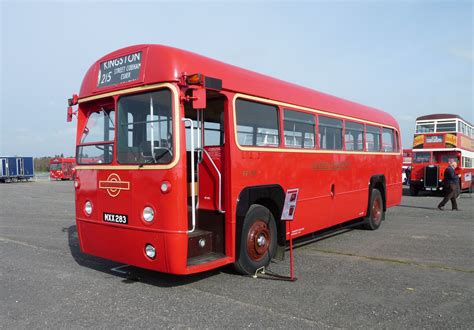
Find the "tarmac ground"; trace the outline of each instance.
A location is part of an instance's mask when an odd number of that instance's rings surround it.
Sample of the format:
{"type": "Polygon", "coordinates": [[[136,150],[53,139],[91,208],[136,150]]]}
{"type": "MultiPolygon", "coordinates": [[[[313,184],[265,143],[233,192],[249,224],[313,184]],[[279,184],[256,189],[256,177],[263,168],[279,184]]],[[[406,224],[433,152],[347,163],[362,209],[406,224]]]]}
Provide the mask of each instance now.
{"type": "MultiPolygon", "coordinates": [[[[295,272],[298,279],[294,282],[251,278],[238,275],[229,267],[191,276],[174,276],[131,267],[119,267],[123,265],[80,253],[78,244],[74,213],[74,190],[72,182],[41,181],[0,185],[0,328],[87,327],[107,328],[122,327],[168,327],[215,328],[219,327],[332,328],[471,328],[474,323],[474,263],[473,196],[464,193],[458,200],[460,211],[440,211],[435,207],[442,197],[423,194],[417,197],[404,196],[401,205],[388,210],[381,228],[375,231],[353,229],[295,248],[295,272]]],[[[288,273],[289,260],[272,263],[270,268],[277,273],[288,273]]]]}

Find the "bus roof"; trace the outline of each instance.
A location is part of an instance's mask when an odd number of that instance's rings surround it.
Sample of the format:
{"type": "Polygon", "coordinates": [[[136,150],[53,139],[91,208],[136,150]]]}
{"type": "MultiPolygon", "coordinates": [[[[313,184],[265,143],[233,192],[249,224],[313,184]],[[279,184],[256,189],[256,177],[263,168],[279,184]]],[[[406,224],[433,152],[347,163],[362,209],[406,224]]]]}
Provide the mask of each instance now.
{"type": "Polygon", "coordinates": [[[471,126],[473,126],[471,123],[460,116],[455,114],[429,114],[431,115],[426,115],[418,117],[416,120],[416,121],[427,120],[431,120],[450,119],[460,119],[471,126]]]}
{"type": "Polygon", "coordinates": [[[369,107],[297,85],[234,66],[190,52],[167,46],[145,44],[126,47],[113,52],[101,58],[90,67],[83,80],[79,96],[80,99],[113,91],[143,85],[149,85],[161,82],[177,82],[183,72],[190,74],[199,73],[222,80],[222,90],[242,93],[319,110],[322,110],[345,116],[349,116],[392,126],[398,128],[396,120],[388,113],[369,107]],[[133,82],[109,87],[98,87],[98,78],[100,63],[129,54],[142,51],[142,69],[146,74],[141,73],[140,78],[133,82]]]}

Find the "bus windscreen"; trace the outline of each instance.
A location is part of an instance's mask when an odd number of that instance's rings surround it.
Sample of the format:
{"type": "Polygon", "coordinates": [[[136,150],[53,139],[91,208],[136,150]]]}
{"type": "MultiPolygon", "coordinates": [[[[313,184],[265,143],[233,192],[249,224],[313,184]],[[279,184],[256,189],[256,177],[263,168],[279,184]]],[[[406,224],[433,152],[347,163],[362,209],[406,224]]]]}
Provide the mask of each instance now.
{"type": "Polygon", "coordinates": [[[122,164],[167,164],[171,162],[173,158],[173,123],[172,110],[171,91],[166,89],[156,91],[122,97],[118,103],[117,155],[118,162],[122,164]]]}
{"type": "Polygon", "coordinates": [[[430,162],[431,158],[431,154],[428,152],[416,152],[415,154],[414,152],[413,163],[425,163],[430,162]]]}

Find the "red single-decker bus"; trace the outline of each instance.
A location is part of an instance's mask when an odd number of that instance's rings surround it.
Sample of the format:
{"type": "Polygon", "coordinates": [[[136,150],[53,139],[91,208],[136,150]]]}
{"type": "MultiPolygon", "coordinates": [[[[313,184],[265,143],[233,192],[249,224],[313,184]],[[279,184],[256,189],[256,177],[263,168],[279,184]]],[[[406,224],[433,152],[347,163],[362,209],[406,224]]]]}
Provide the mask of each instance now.
{"type": "Polygon", "coordinates": [[[56,158],[51,159],[49,164],[50,180],[74,180],[75,176],[75,170],[76,162],[75,158],[54,157],[56,158]]]}
{"type": "Polygon", "coordinates": [[[83,252],[122,263],[173,274],[192,274],[232,263],[240,273],[249,274],[269,264],[270,260],[284,251],[288,239],[307,236],[324,229],[355,222],[373,230],[381,225],[386,209],[400,203],[402,187],[400,172],[402,166],[399,127],[395,119],[387,113],[181,50],[159,45],[137,45],[118,50],[105,56],[92,65],[83,80],[80,92],[69,100],[68,118],[77,113],[77,139],[76,218],[80,245],[83,252]],[[291,234],[281,219],[286,191],[299,190],[291,234]],[[77,104],[77,112],[71,110],[77,104]]]}

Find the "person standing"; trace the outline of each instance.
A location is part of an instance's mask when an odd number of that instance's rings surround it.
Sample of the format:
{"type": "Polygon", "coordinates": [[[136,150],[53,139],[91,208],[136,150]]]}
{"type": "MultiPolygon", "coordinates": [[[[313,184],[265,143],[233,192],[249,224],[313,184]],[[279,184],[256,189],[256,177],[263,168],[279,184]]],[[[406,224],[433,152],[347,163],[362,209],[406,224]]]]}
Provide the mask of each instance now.
{"type": "Polygon", "coordinates": [[[407,167],[405,171],[406,175],[406,184],[409,185],[410,185],[411,173],[411,166],[410,166],[408,167],[407,167]]]}
{"type": "Polygon", "coordinates": [[[443,182],[445,193],[443,200],[438,204],[438,210],[444,210],[444,206],[450,199],[452,206],[452,210],[458,210],[457,204],[456,200],[458,192],[458,184],[459,180],[457,175],[455,173],[455,169],[457,165],[456,161],[453,160],[449,162],[449,165],[444,172],[444,178],[443,182]]]}

